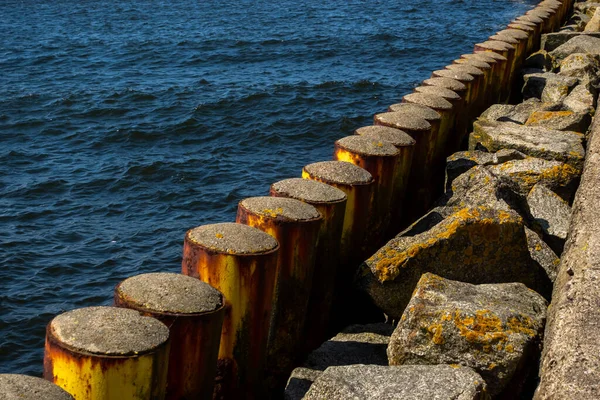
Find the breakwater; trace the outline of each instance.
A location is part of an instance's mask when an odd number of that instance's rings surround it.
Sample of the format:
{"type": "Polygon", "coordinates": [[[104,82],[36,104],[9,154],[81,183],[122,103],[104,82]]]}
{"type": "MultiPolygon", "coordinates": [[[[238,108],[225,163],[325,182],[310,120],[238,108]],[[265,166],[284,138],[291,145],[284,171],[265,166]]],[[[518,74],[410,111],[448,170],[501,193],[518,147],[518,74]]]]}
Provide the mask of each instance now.
{"type": "MultiPolygon", "coordinates": [[[[201,279],[210,281],[212,275],[226,278],[218,284],[211,282],[225,294],[225,299],[235,299],[241,285],[254,281],[252,277],[257,270],[272,274],[271,280],[274,284],[273,310],[271,319],[266,356],[268,376],[273,382],[264,385],[261,389],[271,384],[276,387],[281,383],[279,374],[285,377],[286,371],[296,363],[306,349],[299,350],[299,342],[302,338],[302,327],[308,305],[312,298],[309,290],[314,258],[321,268],[335,268],[330,264],[319,265],[315,254],[319,254],[319,245],[328,234],[317,226],[324,227],[323,214],[308,204],[322,202],[326,199],[330,202],[341,202],[346,197],[344,219],[336,224],[343,229],[334,229],[340,234],[338,240],[343,248],[352,250],[352,258],[345,253],[337,269],[347,282],[354,276],[358,261],[378,248],[389,233],[415,219],[423,210],[427,210],[437,195],[443,191],[443,182],[439,182],[445,159],[453,147],[460,148],[470,130],[470,121],[478,115],[473,109],[498,101],[502,102],[515,94],[511,92],[519,65],[523,65],[532,33],[540,34],[556,28],[567,10],[565,4],[558,2],[544,2],[538,8],[515,23],[524,28],[518,29],[531,35],[515,34],[512,30],[499,35],[492,40],[476,45],[477,61],[470,63],[456,62],[457,66],[434,72],[432,78],[424,83],[429,89],[416,90],[415,94],[405,96],[402,104],[396,105],[397,109],[376,116],[374,129],[366,129],[372,133],[341,139],[335,145],[335,161],[306,166],[302,176],[308,180],[327,181],[341,186],[337,194],[325,191],[317,185],[302,189],[301,185],[292,183],[287,190],[276,190],[278,186],[287,187],[283,184],[273,186],[273,193],[283,193],[292,198],[299,198],[303,201],[275,197],[251,198],[239,203],[238,222],[227,227],[214,225],[204,228],[207,232],[188,233],[185,240],[194,242],[199,250],[185,252],[183,272],[190,273],[190,266],[203,264],[200,260],[205,259],[204,264],[213,257],[223,257],[225,262],[221,263],[213,260],[206,271],[196,275],[201,279]],[[234,259],[278,251],[276,267],[270,269],[264,262],[247,267],[234,259]],[[279,247],[258,244],[265,243],[266,235],[261,239],[248,240],[249,233],[242,232],[242,226],[254,226],[278,239],[279,247]],[[414,159],[426,160],[428,168],[419,169],[418,174],[414,166],[414,159]],[[364,228],[361,232],[350,228],[361,218],[364,228]],[[450,95],[447,85],[451,86],[463,96],[450,95]],[[423,194],[409,199],[405,194],[415,192],[423,194]],[[365,195],[357,195],[355,189],[361,186],[365,195]],[[356,199],[362,199],[361,208],[356,207],[356,199]],[[392,206],[402,204],[402,213],[392,206]],[[393,132],[396,137],[393,142],[389,137],[393,132]],[[410,160],[411,169],[407,167],[406,159],[410,160]],[[490,85],[495,86],[498,90],[490,90],[490,85]],[[494,69],[498,75],[492,75],[494,69]],[[387,141],[381,135],[387,135],[387,141]],[[491,67],[486,69],[484,63],[491,67]],[[477,62],[479,67],[473,66],[477,62]]],[[[445,184],[452,189],[442,206],[438,206],[431,212],[409,228],[410,236],[419,240],[415,243],[402,243],[390,242],[362,266],[358,276],[367,279],[370,272],[374,274],[381,273],[378,281],[395,280],[398,276],[394,270],[400,265],[404,268],[409,267],[412,260],[433,255],[443,256],[443,246],[450,247],[455,253],[444,261],[447,271],[458,273],[465,272],[464,268],[448,266],[457,258],[457,264],[468,265],[476,271],[484,262],[493,260],[481,260],[481,256],[495,255],[497,262],[504,261],[509,267],[480,271],[484,278],[473,276],[470,269],[463,277],[449,276],[454,279],[474,283],[485,283],[486,279],[493,281],[523,281],[542,294],[548,295],[548,285],[551,280],[550,266],[539,263],[539,270],[519,270],[524,266],[529,266],[525,255],[519,251],[530,247],[518,240],[524,238],[523,221],[513,209],[514,203],[492,204],[489,197],[484,203],[475,198],[466,207],[463,203],[468,197],[460,197],[461,182],[465,191],[470,191],[471,185],[464,185],[465,174],[460,174],[452,181],[445,184]],[[418,236],[426,233],[437,234],[425,240],[418,236]],[[515,260],[501,259],[509,253],[515,260]],[[513,273],[514,278],[506,276],[506,272],[513,273]],[[462,251],[455,251],[461,246],[466,246],[462,251]],[[397,249],[409,245],[403,251],[397,249]],[[543,266],[545,274],[541,274],[543,266]],[[378,264],[372,267],[374,261],[378,264]]],[[[469,146],[474,150],[493,152],[496,161],[477,161],[477,154],[465,154],[464,157],[476,164],[496,166],[503,171],[514,165],[503,165],[514,160],[524,160],[528,157],[544,161],[549,157],[561,165],[552,165],[551,172],[559,169],[557,186],[561,186],[562,178],[568,181],[570,171],[574,175],[581,171],[583,155],[582,136],[568,133],[544,132],[550,136],[548,144],[556,144],[557,148],[548,149],[539,145],[539,128],[528,127],[515,135],[511,130],[520,129],[513,126],[495,127],[491,131],[484,129],[499,122],[501,118],[509,118],[514,110],[505,110],[505,114],[477,122],[475,131],[469,135],[469,146]],[[509,139],[520,135],[524,137],[536,137],[531,143],[509,139]],[[508,155],[503,154],[502,162],[498,161],[502,149],[514,151],[508,155]]],[[[538,338],[543,325],[543,316],[540,310],[545,307],[545,300],[532,292],[523,292],[524,286],[501,287],[497,286],[496,291],[505,292],[503,301],[515,301],[524,306],[523,313],[515,315],[513,310],[457,310],[454,314],[450,308],[453,303],[450,295],[442,307],[450,307],[442,310],[442,321],[455,321],[457,317],[471,339],[483,347],[483,351],[490,351],[492,345],[503,345],[507,353],[517,352],[516,365],[522,365],[518,355],[527,350],[528,354],[538,338]],[[512,332],[531,337],[529,341],[520,341],[512,337],[506,339],[512,332]],[[488,335],[500,343],[487,343],[488,335]],[[511,327],[503,332],[503,324],[511,327]]],[[[49,327],[48,337],[53,339],[47,343],[61,344],[71,352],[98,352],[97,343],[79,339],[73,343],[72,339],[57,332],[71,329],[88,319],[97,322],[106,329],[115,329],[110,313],[105,309],[84,310],[78,315],[67,313],[56,318],[49,327]]],[[[461,380],[464,385],[474,382],[471,388],[474,394],[483,396],[488,392],[496,396],[520,390],[522,382],[514,382],[509,379],[507,393],[506,382],[495,382],[493,378],[482,373],[489,387],[489,392],[484,382],[471,369],[453,366],[436,371],[421,367],[417,368],[420,375],[426,376],[429,372],[443,376],[450,380],[461,380]]],[[[494,300],[484,288],[473,289],[469,284],[449,281],[439,277],[426,274],[420,278],[417,288],[421,287],[425,297],[429,294],[435,298],[435,292],[446,289],[458,294],[453,301],[459,302],[471,296],[478,302],[499,303],[502,297],[494,300]]],[[[405,306],[398,306],[403,300],[396,295],[400,292],[402,296],[410,295],[410,289],[394,292],[389,285],[383,289],[389,292],[382,294],[376,285],[366,284],[363,288],[376,304],[393,319],[400,319],[396,332],[401,328],[403,320],[424,321],[418,317],[405,314],[414,310],[409,306],[404,314],[398,314],[405,306]],[[389,307],[390,302],[397,303],[389,307]]],[[[231,385],[222,383],[245,372],[249,365],[240,362],[248,350],[248,341],[236,344],[232,355],[219,358],[219,365],[228,367],[219,370],[219,378],[224,390],[236,390],[231,385]]],[[[50,345],[47,349],[47,375],[59,381],[78,378],[71,368],[54,369],[57,364],[50,345]]],[[[146,368],[147,373],[140,373],[134,386],[148,384],[148,391],[160,396],[160,389],[154,389],[160,376],[148,371],[156,371],[156,367],[146,368]]],[[[554,117],[572,116],[573,111],[563,110],[548,110],[540,108],[534,111],[544,113],[544,118],[528,116],[525,125],[537,125],[540,118],[546,122],[554,117]]],[[[256,331],[249,328],[248,323],[253,324],[252,320],[241,318],[246,322],[232,330],[223,330],[223,343],[229,343],[232,337],[239,338],[245,334],[256,331]]],[[[433,321],[427,329],[435,345],[442,345],[450,338],[442,333],[449,328],[433,321]]],[[[134,353],[140,352],[156,354],[165,341],[163,335],[157,333],[157,341],[152,343],[134,343],[143,347],[134,353]]],[[[340,372],[327,370],[307,395],[318,399],[319,391],[328,386],[327,375],[340,372]]],[[[524,75],[526,88],[535,92],[535,81],[550,80],[549,74],[541,78],[534,72],[524,75]]],[[[389,368],[378,372],[378,380],[387,373],[411,375],[410,368],[389,368]]],[[[394,355],[394,348],[391,342],[388,351],[391,363],[401,363],[408,358],[394,355]]],[[[135,381],[125,374],[126,379],[114,381],[114,387],[131,385],[135,381]]],[[[529,201],[532,177],[522,186],[530,190],[521,194],[518,189],[514,193],[518,200],[518,194],[525,195],[529,201]]],[[[500,174],[496,171],[496,175],[482,176],[482,182],[494,189],[492,180],[500,174]]],[[[350,315],[358,310],[352,308],[346,314],[343,310],[344,306],[348,309],[348,303],[338,309],[334,303],[333,310],[341,310],[338,315],[350,315]]],[[[230,305],[225,320],[230,320],[240,311],[230,305]]],[[[439,260],[431,258],[430,262],[416,261],[422,265],[434,267],[439,260]]],[[[539,183],[544,177],[551,182],[553,175],[542,171],[539,175],[539,183]]],[[[579,89],[580,96],[570,102],[585,103],[585,94],[579,89]]],[[[338,281],[341,293],[350,293],[352,288],[339,283],[343,280],[338,281]]],[[[326,313],[329,307],[320,303],[315,307],[319,312],[326,313]]],[[[452,365],[465,365],[479,372],[478,368],[460,360],[452,365]]],[[[419,301],[420,291],[415,291],[409,304],[419,301]]],[[[540,97],[550,96],[545,85],[540,91],[540,97]]],[[[490,361],[487,369],[494,370],[499,363],[490,361]]],[[[527,372],[530,364],[521,367],[520,372],[527,372]]],[[[215,298],[215,294],[205,293],[206,299],[215,298]]],[[[403,233],[396,238],[401,242],[407,235],[403,233]]],[[[173,342],[171,347],[177,347],[181,343],[173,342]]],[[[470,180],[473,173],[467,171],[467,176],[470,180]]],[[[422,311],[423,304],[414,307],[422,311]]],[[[455,390],[463,390],[466,386],[459,386],[455,390]]],[[[260,235],[258,231],[252,231],[252,235],[260,235]]],[[[575,88],[579,80],[570,85],[575,88]]],[[[566,90],[565,97],[569,95],[571,90],[566,90]]],[[[536,245],[543,248],[541,240],[536,245]]],[[[148,307],[147,300],[141,300],[148,307]]],[[[475,57],[465,57],[464,61],[475,57]]],[[[151,365],[160,365],[159,361],[151,365]]],[[[312,333],[312,326],[307,329],[312,333]]],[[[486,168],[480,172],[485,174],[486,168]]],[[[329,216],[330,221],[336,219],[329,216]]],[[[108,351],[124,351],[112,349],[108,351]]],[[[565,91],[557,90],[559,94],[565,91]]]]}

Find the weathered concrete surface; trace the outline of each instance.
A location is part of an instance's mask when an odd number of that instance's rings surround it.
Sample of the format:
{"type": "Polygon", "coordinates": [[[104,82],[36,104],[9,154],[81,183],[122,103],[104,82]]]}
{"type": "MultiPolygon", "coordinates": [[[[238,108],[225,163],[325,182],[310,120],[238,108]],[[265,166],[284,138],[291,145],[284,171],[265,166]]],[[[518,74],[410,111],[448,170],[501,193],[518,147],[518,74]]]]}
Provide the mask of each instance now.
{"type": "Polygon", "coordinates": [[[390,324],[379,323],[364,325],[353,325],[346,328],[334,337],[325,342],[308,356],[302,367],[294,369],[287,383],[285,394],[285,400],[298,400],[302,399],[314,381],[327,367],[346,365],[361,364],[388,365],[386,350],[394,327],[390,324]]]}
{"type": "Polygon", "coordinates": [[[550,52],[550,55],[556,60],[561,60],[574,53],[585,53],[593,55],[600,55],[600,38],[595,34],[581,34],[574,37],[550,52]]]}
{"type": "Polygon", "coordinates": [[[497,165],[509,161],[527,158],[524,154],[518,151],[508,149],[510,150],[501,150],[495,153],[490,153],[476,150],[459,152],[453,154],[447,158],[446,167],[446,190],[450,190],[452,186],[452,183],[456,178],[470,169],[478,165],[497,165]]]}
{"type": "Polygon", "coordinates": [[[550,160],[556,160],[564,162],[581,171],[585,154],[583,146],[584,135],[575,132],[555,130],[543,127],[524,126],[509,122],[475,121],[469,140],[469,150],[474,150],[482,147],[488,151],[494,152],[503,149],[514,149],[530,156],[550,160]]]}
{"type": "Polygon", "coordinates": [[[543,232],[544,239],[558,255],[562,253],[569,226],[571,214],[571,210],[568,204],[556,194],[543,185],[536,184],[527,196],[527,202],[532,221],[534,226],[543,232]]]}
{"type": "Polygon", "coordinates": [[[568,76],[564,76],[551,72],[546,72],[542,73],[530,73],[524,75],[524,85],[522,89],[523,99],[538,98],[544,103],[554,103],[562,101],[577,84],[579,79],[568,76]]]}
{"type": "Polygon", "coordinates": [[[543,297],[519,283],[476,285],[445,279],[429,273],[422,276],[402,317],[390,340],[388,355],[390,365],[423,364],[427,365],[448,364],[458,364],[471,367],[485,379],[490,395],[505,398],[517,398],[524,382],[539,356],[545,320],[547,303],[543,297]]]}
{"type": "Polygon", "coordinates": [[[542,49],[548,52],[551,52],[567,42],[572,39],[579,36],[586,36],[594,38],[600,38],[600,33],[594,33],[590,32],[585,34],[578,32],[560,31],[562,32],[557,32],[545,34],[541,35],[541,49],[542,49]]]}
{"type": "Polygon", "coordinates": [[[514,160],[505,162],[505,163],[488,167],[489,171],[507,187],[524,199],[536,183],[541,183],[556,193],[567,202],[571,202],[578,185],[581,171],[568,164],[563,163],[559,161],[550,161],[534,157],[528,157],[522,160],[514,160]]]}
{"type": "Polygon", "coordinates": [[[570,131],[584,134],[587,130],[591,122],[591,116],[588,112],[581,113],[577,113],[570,110],[563,110],[559,111],[537,111],[532,113],[524,125],[546,127],[551,129],[565,131],[570,131]]]}
{"type": "Polygon", "coordinates": [[[359,400],[366,399],[389,400],[484,400],[489,399],[484,380],[470,368],[460,366],[440,365],[434,366],[416,365],[398,366],[352,365],[348,366],[329,367],[316,381],[303,399],[308,400],[359,400]]]}
{"type": "Polygon", "coordinates": [[[598,222],[600,199],[600,122],[596,119],[593,124],[583,176],[574,202],[572,218],[567,242],[563,253],[548,315],[548,322],[540,373],[541,381],[535,396],[536,400],[557,399],[596,400],[600,398],[600,226],[598,222]]]}
{"type": "Polygon", "coordinates": [[[514,210],[500,210],[485,206],[471,207],[465,206],[447,217],[441,216],[442,220],[426,231],[419,233],[410,232],[411,228],[390,241],[361,265],[357,279],[358,286],[369,295],[374,304],[390,317],[396,320],[400,318],[421,275],[427,271],[450,279],[477,284],[484,283],[521,282],[545,296],[549,295],[551,284],[544,270],[530,256],[522,218],[514,210]]]}

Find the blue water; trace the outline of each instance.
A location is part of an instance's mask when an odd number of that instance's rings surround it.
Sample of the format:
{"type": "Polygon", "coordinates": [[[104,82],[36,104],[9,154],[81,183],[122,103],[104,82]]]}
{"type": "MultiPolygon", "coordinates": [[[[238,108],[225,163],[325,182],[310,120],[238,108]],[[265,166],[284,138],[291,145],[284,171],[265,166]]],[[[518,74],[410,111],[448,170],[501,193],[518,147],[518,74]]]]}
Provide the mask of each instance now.
{"type": "Polygon", "coordinates": [[[55,314],[81,306],[110,304],[114,285],[128,276],[149,271],[179,271],[183,236],[187,229],[201,224],[234,220],[237,202],[244,197],[267,194],[271,182],[299,175],[303,164],[330,159],[334,140],[370,123],[373,114],[396,102],[435,69],[439,69],[531,7],[537,1],[479,0],[314,1],[182,0],[171,3],[163,0],[77,1],[2,0],[0,10],[0,372],[41,374],[45,326],[55,314]]]}

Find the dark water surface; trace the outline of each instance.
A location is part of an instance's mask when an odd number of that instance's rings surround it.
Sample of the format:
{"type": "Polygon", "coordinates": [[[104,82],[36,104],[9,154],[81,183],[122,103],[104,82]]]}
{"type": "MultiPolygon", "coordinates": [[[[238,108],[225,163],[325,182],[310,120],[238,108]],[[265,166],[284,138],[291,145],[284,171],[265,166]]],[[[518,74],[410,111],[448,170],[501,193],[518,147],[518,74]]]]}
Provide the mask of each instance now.
{"type": "Polygon", "coordinates": [[[0,10],[0,372],[41,374],[45,325],[57,314],[81,306],[110,304],[114,285],[128,276],[149,271],[179,271],[184,231],[202,224],[234,220],[237,202],[244,197],[267,194],[269,185],[280,179],[299,176],[303,164],[330,159],[335,140],[370,122],[374,113],[383,111],[422,80],[506,24],[538,1],[481,0],[315,1],[250,1],[208,0],[148,1],[2,0],[0,10]]]}

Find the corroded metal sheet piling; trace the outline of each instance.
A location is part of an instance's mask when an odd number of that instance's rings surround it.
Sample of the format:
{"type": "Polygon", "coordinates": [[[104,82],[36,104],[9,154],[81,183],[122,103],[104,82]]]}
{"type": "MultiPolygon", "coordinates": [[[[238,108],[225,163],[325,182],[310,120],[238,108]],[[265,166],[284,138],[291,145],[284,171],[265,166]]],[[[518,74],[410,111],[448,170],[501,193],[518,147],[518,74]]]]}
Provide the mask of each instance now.
{"type": "Polygon", "coordinates": [[[142,316],[135,310],[113,307],[89,307],[66,312],[54,318],[47,326],[44,360],[44,378],[63,388],[77,399],[105,400],[110,399],[163,399],[165,395],[169,347],[169,330],[164,324],[154,318],[142,316]]]}
{"type": "Polygon", "coordinates": [[[338,276],[343,277],[352,276],[357,267],[367,256],[365,242],[370,206],[374,188],[374,181],[372,175],[367,171],[349,162],[335,161],[325,161],[306,165],[302,171],[302,178],[319,181],[328,184],[341,190],[346,194],[347,198],[342,234],[340,254],[340,268],[338,276]]]}
{"type": "Polygon", "coordinates": [[[350,162],[368,171],[373,177],[375,184],[372,200],[371,211],[366,241],[369,251],[373,251],[381,246],[384,242],[391,216],[392,200],[395,186],[396,168],[399,162],[400,151],[390,143],[355,135],[340,139],[335,142],[333,160],[350,162]]]}
{"type": "Polygon", "coordinates": [[[407,105],[395,107],[398,111],[376,114],[374,118],[374,124],[399,129],[407,133],[416,141],[413,156],[413,165],[418,166],[411,169],[407,192],[409,193],[406,198],[407,211],[404,215],[406,223],[410,223],[420,215],[422,211],[428,207],[432,200],[432,194],[430,190],[433,163],[441,117],[438,113],[427,107],[409,103],[401,103],[407,105]]]}
{"type": "Polygon", "coordinates": [[[277,182],[271,185],[270,196],[292,198],[313,205],[319,212],[323,218],[315,252],[315,264],[305,325],[303,351],[311,351],[322,343],[326,339],[329,325],[334,293],[336,289],[338,266],[340,259],[340,247],[347,197],[344,192],[332,186],[317,181],[298,178],[292,178],[277,182]]]}
{"type": "Polygon", "coordinates": [[[402,219],[404,211],[405,197],[413,159],[414,148],[416,141],[409,135],[401,130],[383,126],[366,126],[355,130],[355,134],[375,140],[379,141],[388,142],[398,149],[399,153],[398,160],[395,170],[394,185],[391,203],[391,219],[387,236],[390,237],[398,233],[402,227],[402,219]]]}
{"type": "Polygon", "coordinates": [[[199,279],[217,289],[225,296],[226,306],[219,348],[217,378],[215,392],[215,398],[245,398],[250,399],[262,397],[263,379],[268,335],[277,267],[278,242],[270,235],[250,226],[232,223],[218,223],[194,228],[187,231],[184,241],[182,269],[183,274],[199,279]]]}
{"type": "Polygon", "coordinates": [[[9,400],[73,400],[74,398],[60,387],[41,378],[24,375],[14,374],[0,374],[0,399],[9,400]]]}
{"type": "Polygon", "coordinates": [[[171,342],[169,361],[166,398],[171,400],[182,399],[212,399],[215,379],[220,338],[225,306],[222,294],[207,284],[191,277],[173,273],[148,273],[126,279],[115,287],[114,300],[116,306],[134,309],[145,315],[156,318],[169,327],[171,342]]]}
{"type": "Polygon", "coordinates": [[[498,101],[503,102],[507,100],[510,93],[510,88],[512,77],[514,76],[515,64],[515,48],[506,42],[494,41],[489,40],[482,43],[479,43],[474,46],[474,52],[476,53],[480,52],[497,53],[507,60],[498,62],[500,67],[498,72],[498,76],[495,77],[499,83],[498,90],[499,88],[499,96],[498,101]]]}
{"type": "Polygon", "coordinates": [[[315,261],[315,250],[322,217],[315,207],[295,199],[274,197],[253,197],[242,200],[238,206],[236,222],[258,228],[276,238],[280,246],[277,263],[277,274],[273,299],[273,306],[269,334],[266,365],[269,382],[267,386],[277,390],[281,388],[298,360],[304,326],[310,293],[315,261]]]}
{"type": "Polygon", "coordinates": [[[466,57],[453,60],[453,64],[460,65],[466,65],[470,67],[473,67],[480,71],[482,75],[480,79],[479,98],[480,102],[476,106],[477,110],[482,110],[488,107],[491,101],[490,91],[493,89],[492,75],[494,60],[485,60],[481,58],[466,57]]]}

